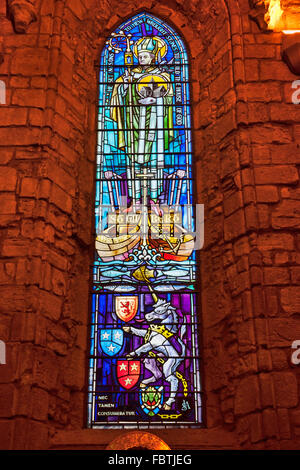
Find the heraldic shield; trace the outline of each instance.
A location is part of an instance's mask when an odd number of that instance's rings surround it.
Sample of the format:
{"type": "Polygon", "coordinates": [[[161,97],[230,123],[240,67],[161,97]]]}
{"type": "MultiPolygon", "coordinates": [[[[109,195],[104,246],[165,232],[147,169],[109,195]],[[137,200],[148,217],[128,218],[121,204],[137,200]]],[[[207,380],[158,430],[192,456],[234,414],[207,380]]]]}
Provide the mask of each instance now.
{"type": "Polygon", "coordinates": [[[123,330],[119,329],[101,329],[99,333],[100,337],[100,344],[102,349],[104,353],[110,356],[114,356],[120,352],[122,348],[123,344],[124,338],[123,330]]]}
{"type": "Polygon", "coordinates": [[[126,322],[128,322],[134,318],[137,312],[138,308],[138,297],[136,296],[117,296],[116,299],[116,313],[120,319],[126,322]]]}
{"type": "Polygon", "coordinates": [[[118,380],[121,386],[126,389],[130,389],[136,385],[139,379],[141,370],[141,365],[139,360],[117,360],[117,374],[118,380]]]}
{"type": "Polygon", "coordinates": [[[149,386],[144,389],[140,389],[139,394],[140,403],[141,407],[145,414],[149,416],[154,416],[158,413],[162,406],[163,402],[164,394],[164,390],[163,386],[149,386]]]}

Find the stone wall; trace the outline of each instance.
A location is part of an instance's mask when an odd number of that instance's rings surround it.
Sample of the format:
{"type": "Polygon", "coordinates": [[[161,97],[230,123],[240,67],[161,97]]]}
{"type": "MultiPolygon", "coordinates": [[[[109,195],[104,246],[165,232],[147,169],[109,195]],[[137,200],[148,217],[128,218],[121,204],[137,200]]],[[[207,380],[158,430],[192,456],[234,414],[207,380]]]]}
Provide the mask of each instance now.
{"type": "MultiPolygon", "coordinates": [[[[52,447],[103,448],[115,436],[114,432],[85,430],[90,271],[93,254],[93,216],[97,97],[97,62],[108,34],[126,18],[140,11],[147,10],[173,24],[182,35],[190,49],[193,107],[194,149],[198,202],[205,204],[205,245],[199,254],[201,289],[199,319],[202,323],[202,360],[205,413],[205,429],[192,432],[182,443],[183,448],[298,448],[300,441],[299,371],[290,361],[292,340],[300,339],[300,249],[299,222],[300,107],[292,103],[292,82],[297,79],[281,59],[282,33],[264,32],[249,17],[249,0],[162,0],[129,1],[125,0],[11,0],[0,4],[0,78],[6,85],[6,105],[0,105],[0,337],[7,344],[7,365],[0,365],[0,446],[5,449],[43,449],[52,447]]],[[[177,431],[156,431],[171,446],[180,448],[177,431]]]]}

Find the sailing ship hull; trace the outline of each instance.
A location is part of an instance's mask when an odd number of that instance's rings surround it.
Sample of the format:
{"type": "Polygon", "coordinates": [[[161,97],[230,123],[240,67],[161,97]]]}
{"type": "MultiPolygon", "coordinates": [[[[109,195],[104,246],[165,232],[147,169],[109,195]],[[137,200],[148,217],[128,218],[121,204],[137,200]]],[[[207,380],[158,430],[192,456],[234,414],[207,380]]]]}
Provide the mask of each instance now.
{"type": "Polygon", "coordinates": [[[168,238],[169,243],[163,239],[157,238],[158,239],[149,237],[150,246],[160,253],[161,257],[166,260],[180,261],[184,261],[188,259],[192,253],[194,248],[194,241],[193,237],[189,235],[185,235],[182,242],[180,239],[168,238]]]}
{"type": "Polygon", "coordinates": [[[134,231],[128,234],[122,235],[115,237],[109,237],[110,229],[106,230],[103,235],[97,236],[95,244],[97,252],[102,261],[125,260],[129,255],[132,249],[140,242],[141,238],[138,232],[139,227],[136,227],[134,231]]]}

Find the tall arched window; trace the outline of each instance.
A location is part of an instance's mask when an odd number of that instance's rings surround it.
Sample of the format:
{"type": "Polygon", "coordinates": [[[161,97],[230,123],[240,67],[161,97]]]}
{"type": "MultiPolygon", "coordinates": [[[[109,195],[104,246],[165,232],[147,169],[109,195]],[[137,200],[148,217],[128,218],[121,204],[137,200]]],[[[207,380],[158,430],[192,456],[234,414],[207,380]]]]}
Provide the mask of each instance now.
{"type": "Polygon", "coordinates": [[[148,13],[141,13],[126,21],[110,35],[101,56],[99,82],[99,104],[96,197],[96,251],[95,255],[91,330],[88,417],[88,425],[93,428],[112,427],[188,427],[201,424],[201,397],[195,292],[196,263],[195,250],[192,167],[192,150],[188,56],[183,41],[169,25],[148,13]]]}

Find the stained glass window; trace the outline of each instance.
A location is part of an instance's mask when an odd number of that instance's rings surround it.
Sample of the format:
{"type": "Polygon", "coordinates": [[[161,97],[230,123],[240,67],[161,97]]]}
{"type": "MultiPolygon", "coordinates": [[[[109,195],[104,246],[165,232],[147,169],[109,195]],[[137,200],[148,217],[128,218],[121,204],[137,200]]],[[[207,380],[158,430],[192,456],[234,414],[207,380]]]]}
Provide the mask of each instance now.
{"type": "Polygon", "coordinates": [[[198,426],[201,422],[201,398],[196,291],[195,219],[193,193],[191,124],[188,56],[182,39],[168,24],[147,13],[141,13],[123,23],[108,38],[100,59],[96,199],[96,246],[93,276],[92,312],[89,369],[88,425],[94,428],[173,427],[198,426]]]}

